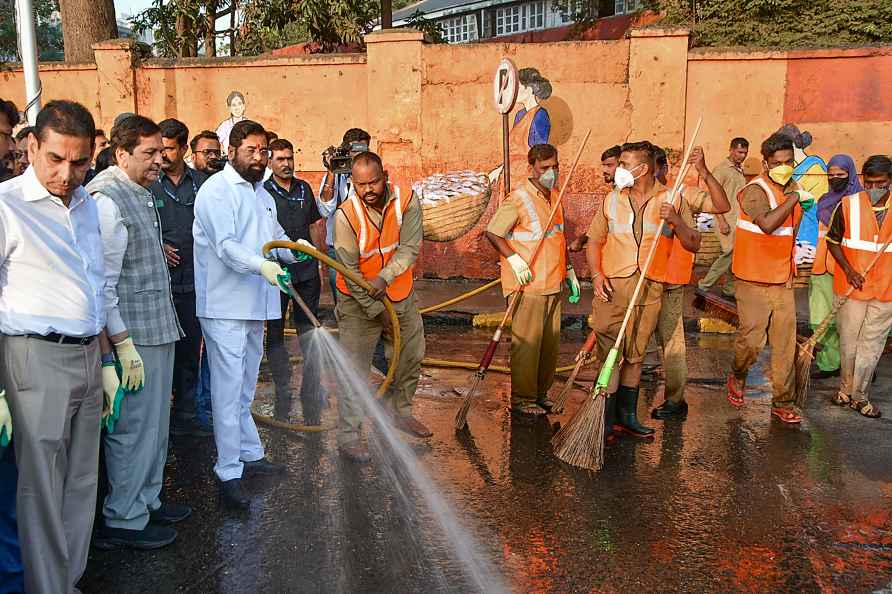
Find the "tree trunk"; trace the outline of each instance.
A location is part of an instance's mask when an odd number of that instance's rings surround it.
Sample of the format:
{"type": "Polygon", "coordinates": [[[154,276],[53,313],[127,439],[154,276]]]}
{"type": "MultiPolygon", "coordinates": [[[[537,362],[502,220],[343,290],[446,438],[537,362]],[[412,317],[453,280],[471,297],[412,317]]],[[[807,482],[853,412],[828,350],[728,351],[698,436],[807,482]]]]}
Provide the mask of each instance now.
{"type": "Polygon", "coordinates": [[[91,46],[95,43],[118,37],[118,33],[114,5],[114,0],[60,0],[60,8],[63,36],[65,62],[90,62],[94,60],[94,54],[91,46]]]}
{"type": "Polygon", "coordinates": [[[218,3],[217,0],[208,0],[206,4],[206,27],[204,44],[206,57],[216,57],[216,39],[215,35],[216,29],[216,15],[218,3]]]}
{"type": "Polygon", "coordinates": [[[190,0],[177,0],[178,12],[175,25],[179,44],[178,53],[178,57],[195,57],[197,54],[197,38],[193,24],[185,15],[191,13],[192,8],[190,0]]]}
{"type": "Polygon", "coordinates": [[[381,0],[381,29],[388,29],[392,28],[392,0],[381,0]]]}

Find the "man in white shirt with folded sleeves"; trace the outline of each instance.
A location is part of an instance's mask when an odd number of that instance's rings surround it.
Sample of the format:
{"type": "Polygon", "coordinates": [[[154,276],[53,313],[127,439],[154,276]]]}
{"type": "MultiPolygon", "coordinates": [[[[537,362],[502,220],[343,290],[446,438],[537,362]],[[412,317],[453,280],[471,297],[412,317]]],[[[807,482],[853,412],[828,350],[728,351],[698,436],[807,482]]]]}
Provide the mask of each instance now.
{"type": "MultiPolygon", "coordinates": [[[[195,202],[194,249],[196,304],[213,378],[211,392],[217,460],[214,470],[220,482],[220,493],[223,503],[233,508],[248,509],[250,502],[241,489],[242,476],[283,473],[285,468],[267,461],[251,412],[263,349],[264,322],[281,317],[281,303],[276,280],[285,273],[278,263],[264,259],[261,246],[272,240],[289,240],[277,220],[276,204],[261,185],[269,157],[268,141],[264,128],[256,122],[245,120],[235,124],[230,134],[228,152],[229,162],[221,173],[210,178],[200,188],[195,202]]],[[[292,263],[297,259],[287,250],[277,250],[276,254],[283,262],[292,263]]]]}

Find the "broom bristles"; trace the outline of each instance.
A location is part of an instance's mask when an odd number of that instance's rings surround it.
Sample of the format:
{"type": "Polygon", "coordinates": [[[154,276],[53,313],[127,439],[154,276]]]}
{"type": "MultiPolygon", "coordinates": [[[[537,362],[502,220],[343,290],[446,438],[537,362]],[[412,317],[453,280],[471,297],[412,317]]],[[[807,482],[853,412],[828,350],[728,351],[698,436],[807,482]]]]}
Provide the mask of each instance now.
{"type": "Polygon", "coordinates": [[[565,404],[574,385],[576,377],[583,366],[586,359],[582,358],[576,364],[570,375],[561,390],[556,397],[552,399],[553,404],[551,410],[552,413],[559,413],[563,412],[565,404]]]}
{"type": "Polygon", "coordinates": [[[472,401],[481,379],[481,374],[476,374],[475,379],[464,399],[460,408],[457,412],[455,418],[454,425],[457,430],[463,430],[467,425],[467,416],[472,403],[472,401]]]}
{"type": "Polygon", "coordinates": [[[554,453],[557,458],[571,465],[595,471],[602,469],[604,458],[605,406],[605,398],[599,394],[595,394],[588,398],[567,424],[551,440],[554,453]]]}
{"type": "Polygon", "coordinates": [[[810,371],[815,343],[811,339],[798,344],[797,355],[795,363],[795,378],[796,404],[800,409],[804,409],[807,400],[810,383],[810,371]]]}

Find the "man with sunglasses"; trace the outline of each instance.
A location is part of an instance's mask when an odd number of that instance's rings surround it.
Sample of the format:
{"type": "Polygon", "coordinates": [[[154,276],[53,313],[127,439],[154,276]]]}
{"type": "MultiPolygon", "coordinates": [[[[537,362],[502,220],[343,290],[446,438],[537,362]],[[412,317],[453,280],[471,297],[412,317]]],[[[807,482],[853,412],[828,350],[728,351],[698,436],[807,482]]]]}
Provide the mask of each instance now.
{"type": "Polygon", "coordinates": [[[192,226],[194,221],[194,203],[198,190],[207,178],[206,174],[186,167],[184,159],[188,146],[189,129],[181,122],[171,118],[159,123],[163,148],[160,176],[150,187],[161,222],[163,246],[171,280],[171,289],[175,306],[185,337],[176,343],[173,378],[173,416],[170,431],[173,436],[208,437],[212,435],[211,427],[200,424],[196,416],[196,390],[198,379],[201,343],[201,330],[196,314],[194,278],[192,226]]]}
{"type": "MultiPolygon", "coordinates": [[[[261,253],[263,244],[271,240],[288,240],[287,235],[278,222],[275,201],[261,186],[269,157],[268,139],[264,128],[256,122],[244,120],[235,124],[229,136],[228,163],[220,174],[211,177],[199,190],[195,204],[195,221],[193,225],[196,305],[210,366],[214,432],[217,454],[215,472],[220,482],[220,493],[223,504],[246,510],[251,503],[240,487],[242,476],[283,473],[285,469],[268,461],[251,413],[263,350],[264,322],[281,318],[281,304],[277,287],[285,272],[277,262],[265,259],[261,253]]],[[[276,250],[276,255],[286,264],[294,263],[297,257],[288,250],[276,250]]]]}

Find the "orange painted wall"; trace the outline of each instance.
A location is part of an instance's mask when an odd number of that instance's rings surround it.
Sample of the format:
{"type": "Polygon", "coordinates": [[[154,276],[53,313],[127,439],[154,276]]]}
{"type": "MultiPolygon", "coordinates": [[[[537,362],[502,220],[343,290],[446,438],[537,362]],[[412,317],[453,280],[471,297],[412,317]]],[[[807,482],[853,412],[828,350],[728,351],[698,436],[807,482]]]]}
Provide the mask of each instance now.
{"type": "MultiPolygon", "coordinates": [[[[45,103],[53,99],[68,99],[80,102],[95,114],[100,110],[98,89],[96,64],[53,64],[40,66],[40,76],[43,88],[42,102],[45,103]]],[[[25,104],[25,86],[23,73],[18,65],[0,66],[0,97],[14,102],[23,111],[25,104]]]]}

